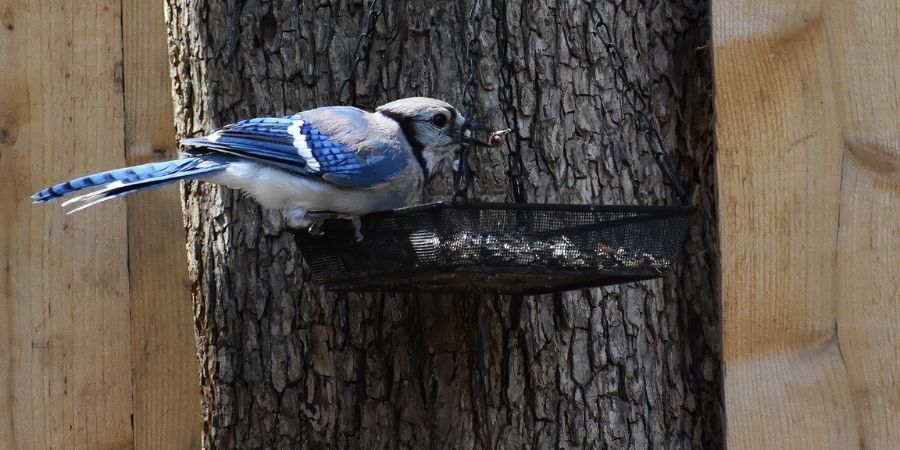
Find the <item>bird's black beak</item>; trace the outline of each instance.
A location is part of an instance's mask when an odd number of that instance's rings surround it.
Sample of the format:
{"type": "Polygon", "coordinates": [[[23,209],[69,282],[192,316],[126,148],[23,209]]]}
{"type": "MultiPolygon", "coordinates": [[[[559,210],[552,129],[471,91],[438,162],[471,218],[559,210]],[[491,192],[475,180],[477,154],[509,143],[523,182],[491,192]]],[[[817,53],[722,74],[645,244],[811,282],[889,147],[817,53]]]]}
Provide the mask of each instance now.
{"type": "Polygon", "coordinates": [[[489,148],[494,146],[488,143],[475,138],[472,136],[472,132],[493,132],[494,128],[489,125],[471,121],[465,131],[463,131],[463,140],[470,145],[489,148]]]}

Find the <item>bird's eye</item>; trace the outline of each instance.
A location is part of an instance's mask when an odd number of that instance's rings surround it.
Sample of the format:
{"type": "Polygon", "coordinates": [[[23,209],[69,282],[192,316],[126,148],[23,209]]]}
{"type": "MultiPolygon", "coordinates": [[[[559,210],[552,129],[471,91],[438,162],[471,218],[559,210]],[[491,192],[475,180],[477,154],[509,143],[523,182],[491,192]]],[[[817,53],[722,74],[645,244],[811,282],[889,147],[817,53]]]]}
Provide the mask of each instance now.
{"type": "Polygon", "coordinates": [[[431,123],[435,126],[439,128],[442,128],[447,125],[448,120],[446,116],[442,114],[435,114],[431,119],[431,123]]]}

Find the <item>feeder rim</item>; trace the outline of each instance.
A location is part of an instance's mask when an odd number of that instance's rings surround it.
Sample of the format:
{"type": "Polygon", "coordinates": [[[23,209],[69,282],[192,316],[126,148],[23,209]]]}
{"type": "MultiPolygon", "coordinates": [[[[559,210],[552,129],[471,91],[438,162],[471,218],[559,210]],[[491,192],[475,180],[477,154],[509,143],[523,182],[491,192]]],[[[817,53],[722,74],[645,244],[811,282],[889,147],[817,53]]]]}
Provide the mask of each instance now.
{"type": "MultiPolygon", "coordinates": [[[[359,277],[346,278],[325,282],[325,287],[330,290],[341,292],[356,292],[365,291],[407,293],[442,293],[457,294],[464,291],[453,289],[447,291],[438,284],[438,290],[427,284],[417,285],[395,285],[373,288],[365,284],[383,280],[394,281],[396,275],[381,275],[379,276],[365,276],[361,285],[359,277]]],[[[481,274],[485,272],[552,277],[556,276],[560,273],[543,267],[518,267],[470,264],[446,269],[420,271],[416,272],[416,276],[425,277],[436,275],[454,277],[462,275],[481,274]]],[[[567,271],[564,275],[580,277],[595,277],[600,273],[604,274],[607,280],[614,279],[615,283],[600,285],[596,285],[596,280],[579,282],[567,286],[566,291],[596,288],[618,284],[644,281],[659,278],[662,272],[655,269],[646,269],[641,272],[627,271],[611,269],[589,270],[567,271]]],[[[558,286],[546,286],[515,291],[501,288],[476,290],[475,294],[498,295],[539,295],[560,292],[558,286]]]]}
{"type": "Polygon", "coordinates": [[[593,213],[615,212],[632,213],[669,213],[674,216],[685,215],[693,213],[695,208],[689,205],[625,205],[591,204],[539,203],[518,203],[467,201],[463,203],[455,203],[451,200],[447,200],[397,208],[389,211],[377,212],[366,215],[365,217],[374,217],[386,215],[403,215],[436,209],[454,209],[475,210],[482,209],[505,210],[552,211],[584,212],[593,213]]]}

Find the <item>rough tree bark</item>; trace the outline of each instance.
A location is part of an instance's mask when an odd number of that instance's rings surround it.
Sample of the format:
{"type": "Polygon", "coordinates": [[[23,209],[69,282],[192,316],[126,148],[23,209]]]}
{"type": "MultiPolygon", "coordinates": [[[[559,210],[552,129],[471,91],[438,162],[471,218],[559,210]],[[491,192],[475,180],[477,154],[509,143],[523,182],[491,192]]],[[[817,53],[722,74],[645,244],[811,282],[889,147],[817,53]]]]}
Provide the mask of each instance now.
{"type": "MultiPolygon", "coordinates": [[[[299,254],[277,215],[263,212],[250,198],[201,184],[187,185],[184,198],[203,400],[205,448],[571,448],[710,448],[722,443],[716,237],[713,185],[708,0],[599,0],[627,57],[629,75],[642,85],[685,179],[695,186],[696,221],[682,258],[664,280],[515,300],[504,296],[328,295],[309,282],[299,254]]],[[[537,202],[660,204],[668,198],[650,154],[636,133],[583,5],[579,2],[484,0],[483,57],[479,70],[480,119],[516,129],[511,142],[524,153],[529,198],[537,202]]],[[[357,0],[166,0],[178,133],[192,136],[244,117],[284,114],[337,102],[337,91],[349,68],[348,59],[365,21],[368,6],[357,0]]],[[[368,108],[404,96],[427,95],[457,103],[466,74],[462,47],[468,35],[468,1],[427,2],[388,0],[386,14],[379,19],[374,45],[357,83],[358,106],[368,108]]],[[[505,152],[480,153],[475,193],[483,199],[507,199],[505,152]]],[[[445,197],[451,188],[447,176],[438,176],[424,198],[445,197]]]]}

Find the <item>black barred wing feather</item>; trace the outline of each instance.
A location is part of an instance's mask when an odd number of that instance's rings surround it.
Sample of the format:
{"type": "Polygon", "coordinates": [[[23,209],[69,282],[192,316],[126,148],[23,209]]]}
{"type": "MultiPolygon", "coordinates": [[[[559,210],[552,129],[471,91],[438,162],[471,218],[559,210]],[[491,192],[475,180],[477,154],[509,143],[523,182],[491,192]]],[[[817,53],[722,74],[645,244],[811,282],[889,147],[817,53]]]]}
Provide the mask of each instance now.
{"type": "Polygon", "coordinates": [[[407,162],[394,147],[355,149],[335,141],[332,137],[321,132],[308,120],[296,115],[286,117],[250,119],[229,125],[205,137],[184,139],[181,144],[191,147],[200,147],[223,153],[234,155],[264,164],[271,165],[300,176],[318,176],[331,183],[345,187],[366,188],[386,181],[398,173],[407,162]]]}

